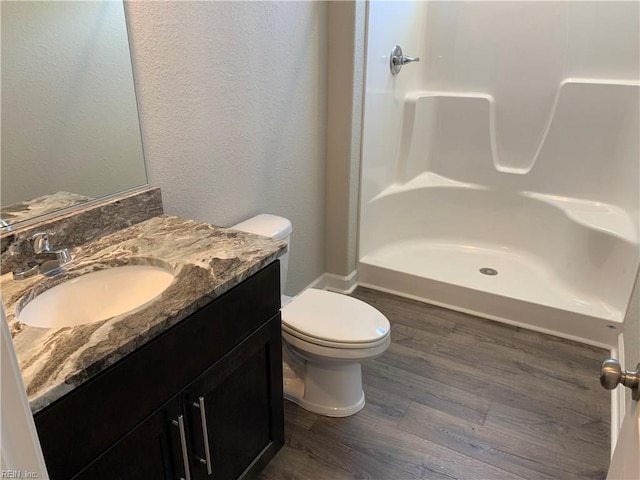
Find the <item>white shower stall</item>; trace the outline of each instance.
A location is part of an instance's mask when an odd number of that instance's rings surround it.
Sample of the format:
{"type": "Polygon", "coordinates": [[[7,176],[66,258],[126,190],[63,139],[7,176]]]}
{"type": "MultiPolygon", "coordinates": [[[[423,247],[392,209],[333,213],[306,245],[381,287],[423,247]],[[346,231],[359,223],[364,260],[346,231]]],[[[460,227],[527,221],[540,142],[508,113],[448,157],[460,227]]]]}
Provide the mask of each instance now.
{"type": "Polygon", "coordinates": [[[369,1],[365,106],[363,129],[358,276],[358,283],[478,315],[602,346],[615,346],[638,269],[639,256],[640,124],[640,11],[638,2],[393,2],[369,1]],[[420,62],[405,65],[397,76],[390,74],[390,51],[398,43],[407,55],[420,57],[420,62]]]}

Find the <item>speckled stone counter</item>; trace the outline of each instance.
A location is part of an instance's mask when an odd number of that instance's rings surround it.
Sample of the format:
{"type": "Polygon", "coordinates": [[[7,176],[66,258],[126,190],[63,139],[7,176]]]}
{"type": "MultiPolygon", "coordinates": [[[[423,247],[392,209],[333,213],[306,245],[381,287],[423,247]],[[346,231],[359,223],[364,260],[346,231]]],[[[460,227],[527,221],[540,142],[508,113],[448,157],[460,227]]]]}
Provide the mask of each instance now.
{"type": "Polygon", "coordinates": [[[36,276],[26,280],[14,281],[10,273],[3,275],[0,279],[3,301],[32,412],[36,413],[202,307],[273,261],[286,251],[286,243],[268,238],[162,214],[72,250],[73,263],[65,272],[53,277],[36,276]],[[36,328],[17,322],[15,310],[43,291],[64,281],[92,271],[129,264],[146,264],[161,265],[173,272],[175,280],[164,292],[147,304],[133,311],[107,320],[85,325],[55,329],[36,328]]]}

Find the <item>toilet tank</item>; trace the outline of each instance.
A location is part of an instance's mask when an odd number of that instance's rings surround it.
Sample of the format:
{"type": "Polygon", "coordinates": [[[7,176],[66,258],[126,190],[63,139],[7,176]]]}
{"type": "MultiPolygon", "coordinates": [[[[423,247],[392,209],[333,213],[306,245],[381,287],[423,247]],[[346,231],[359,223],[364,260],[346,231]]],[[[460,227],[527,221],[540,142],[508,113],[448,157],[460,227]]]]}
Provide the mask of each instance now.
{"type": "Polygon", "coordinates": [[[285,241],[288,247],[287,252],[279,257],[280,265],[280,280],[281,296],[283,294],[287,279],[290,242],[290,236],[292,232],[292,224],[287,218],[269,214],[260,214],[230,227],[231,228],[237,230],[269,237],[285,241]]]}

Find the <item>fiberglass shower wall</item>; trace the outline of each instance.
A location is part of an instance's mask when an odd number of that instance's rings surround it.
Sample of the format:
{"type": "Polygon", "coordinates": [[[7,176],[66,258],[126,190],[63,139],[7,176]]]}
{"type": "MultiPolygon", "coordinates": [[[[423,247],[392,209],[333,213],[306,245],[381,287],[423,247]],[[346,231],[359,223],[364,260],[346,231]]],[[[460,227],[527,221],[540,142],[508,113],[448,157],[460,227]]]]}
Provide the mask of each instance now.
{"type": "MultiPolygon", "coordinates": [[[[638,43],[639,2],[397,2],[371,1],[369,5],[365,110],[363,142],[363,205],[394,183],[403,182],[442,163],[438,155],[451,159],[457,153],[460,164],[474,156],[487,155],[495,171],[506,174],[488,180],[489,174],[480,171],[475,178],[467,171],[465,179],[480,184],[489,181],[505,188],[535,187],[535,191],[610,202],[623,208],[638,218],[638,165],[637,146],[624,139],[632,136],[631,128],[620,128],[616,131],[597,131],[600,141],[580,146],[590,136],[567,138],[551,152],[544,152],[554,111],[566,102],[572,120],[595,133],[584,113],[596,117],[610,114],[614,108],[637,99],[640,53],[638,43]],[[420,94],[431,95],[428,115],[433,125],[438,116],[447,116],[458,107],[468,109],[468,115],[486,116],[478,119],[451,118],[453,140],[435,138],[434,131],[422,131],[422,158],[407,165],[408,133],[406,126],[406,96],[420,94]],[[405,54],[422,58],[420,63],[406,65],[396,78],[389,74],[389,51],[399,43],[405,54]],[[538,172],[534,166],[543,152],[555,157],[551,172],[538,172]],[[464,147],[471,139],[482,143],[482,152],[464,147]],[[442,147],[455,145],[457,151],[434,151],[434,142],[442,147]],[[483,142],[471,137],[484,135],[483,142]],[[589,108],[572,108],[587,103],[589,108]]],[[[618,127],[635,126],[635,110],[622,108],[615,112],[622,121],[618,127]]],[[[468,169],[469,165],[461,165],[458,172],[468,169]]]]}
{"type": "MultiPolygon", "coordinates": [[[[453,300],[430,295],[444,285],[427,284],[429,292],[403,292],[400,284],[413,288],[420,276],[470,289],[456,296],[465,300],[471,293],[485,291],[497,297],[477,303],[492,306],[513,298],[556,310],[532,312],[532,317],[571,315],[577,331],[586,316],[611,322],[610,329],[622,321],[638,263],[639,119],[639,2],[369,2],[365,106],[363,134],[359,259],[359,282],[459,307],[453,300]],[[396,77],[389,72],[389,54],[395,44],[401,45],[406,55],[420,57],[420,62],[406,65],[396,77]],[[501,262],[500,275],[489,281],[476,267],[495,267],[484,262],[501,262]],[[387,282],[378,281],[385,272],[395,277],[387,282]],[[414,275],[409,279],[400,279],[398,272],[414,275]],[[480,254],[485,254],[480,265],[473,265],[480,254]],[[526,280],[531,286],[517,290],[526,280]]],[[[508,320],[508,311],[485,312],[469,304],[464,309],[508,320]]],[[[514,304],[513,312],[520,312],[523,306],[514,304]]],[[[569,328],[563,334],[578,335],[569,328]]]]}

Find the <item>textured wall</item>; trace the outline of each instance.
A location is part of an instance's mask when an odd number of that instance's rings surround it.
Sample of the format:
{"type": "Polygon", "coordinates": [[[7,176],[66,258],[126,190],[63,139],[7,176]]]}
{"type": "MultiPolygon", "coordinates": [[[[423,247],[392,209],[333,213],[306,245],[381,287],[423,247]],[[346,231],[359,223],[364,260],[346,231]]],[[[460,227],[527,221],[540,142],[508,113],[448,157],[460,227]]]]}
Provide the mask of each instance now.
{"type": "Polygon", "coordinates": [[[129,2],[127,9],[143,136],[150,184],[161,187],[166,212],[226,227],[261,212],[283,215],[293,222],[290,275],[287,293],[294,294],[324,272],[326,95],[327,5],[322,2],[129,2]]]}
{"type": "Polygon", "coordinates": [[[58,191],[67,191],[92,197],[99,197],[145,184],[146,180],[123,7],[119,2],[32,2],[1,2],[2,24],[2,177],[2,204],[7,205],[58,191]]]}
{"type": "Polygon", "coordinates": [[[329,25],[328,56],[328,96],[330,100],[328,104],[327,140],[326,257],[326,273],[342,276],[347,276],[356,269],[357,226],[359,182],[363,84],[364,80],[364,30],[366,19],[365,3],[350,1],[330,2],[328,12],[329,25]]]}

